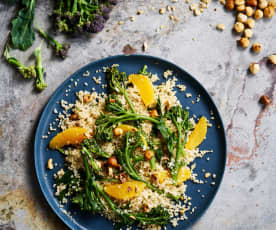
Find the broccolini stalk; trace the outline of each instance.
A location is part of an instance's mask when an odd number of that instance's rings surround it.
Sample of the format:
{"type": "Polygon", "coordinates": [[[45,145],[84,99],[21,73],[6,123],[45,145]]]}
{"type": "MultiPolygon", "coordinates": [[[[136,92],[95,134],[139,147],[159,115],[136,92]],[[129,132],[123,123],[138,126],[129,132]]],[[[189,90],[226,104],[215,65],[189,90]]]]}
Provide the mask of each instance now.
{"type": "Polygon", "coordinates": [[[55,49],[55,55],[64,59],[66,58],[68,54],[68,50],[70,49],[70,44],[67,43],[61,44],[58,42],[52,37],[44,31],[41,28],[37,22],[36,20],[36,25],[37,29],[40,34],[48,43],[50,45],[55,49]]]}
{"type": "Polygon", "coordinates": [[[42,65],[41,48],[43,43],[41,43],[41,45],[35,49],[35,53],[34,54],[36,58],[36,65],[35,67],[37,74],[35,85],[37,89],[41,91],[45,89],[47,86],[47,85],[44,81],[44,69],[42,65]]]}
{"type": "Polygon", "coordinates": [[[7,62],[10,64],[14,65],[24,78],[28,79],[32,78],[36,78],[36,71],[34,66],[33,65],[27,66],[23,65],[21,62],[14,57],[11,57],[9,53],[10,47],[9,43],[7,43],[5,50],[3,55],[7,62]]]}
{"type": "Polygon", "coordinates": [[[142,66],[144,67],[137,73],[150,77],[151,77],[152,73],[151,75],[151,72],[148,72],[147,69],[147,65],[142,66]]]}

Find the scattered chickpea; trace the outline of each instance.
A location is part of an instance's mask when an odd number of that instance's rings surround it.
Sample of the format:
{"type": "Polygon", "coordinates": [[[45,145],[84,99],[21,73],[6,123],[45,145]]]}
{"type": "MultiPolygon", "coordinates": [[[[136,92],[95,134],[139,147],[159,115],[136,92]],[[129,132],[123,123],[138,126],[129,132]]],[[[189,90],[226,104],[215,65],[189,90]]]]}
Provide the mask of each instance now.
{"type": "Polygon", "coordinates": [[[159,10],[159,14],[164,14],[165,13],[165,9],[164,8],[160,8],[159,10]]]}
{"type": "Polygon", "coordinates": [[[139,15],[143,14],[143,11],[142,10],[138,10],[137,13],[137,15],[139,15]]]}
{"type": "Polygon", "coordinates": [[[247,15],[243,14],[244,13],[239,13],[237,16],[237,21],[240,22],[245,23],[246,22],[248,18],[247,15]]]}
{"type": "Polygon", "coordinates": [[[266,95],[262,95],[259,100],[260,103],[266,106],[266,105],[270,104],[271,101],[270,100],[269,96],[265,94],[266,95]]]}
{"type": "Polygon", "coordinates": [[[248,47],[250,44],[250,42],[248,38],[246,37],[242,37],[239,41],[240,46],[244,48],[248,47]]]}
{"type": "Polygon", "coordinates": [[[251,18],[249,18],[246,23],[248,27],[252,29],[255,25],[255,20],[251,18]]]}
{"type": "Polygon", "coordinates": [[[269,6],[274,7],[272,8],[276,8],[276,0],[269,0],[268,5],[269,6]]]}
{"type": "Polygon", "coordinates": [[[116,157],[115,156],[111,156],[108,160],[108,166],[113,167],[118,167],[118,163],[116,157]]]}
{"type": "Polygon", "coordinates": [[[264,9],[268,6],[268,2],[265,0],[259,0],[258,6],[260,9],[264,9]]]}
{"type": "Polygon", "coordinates": [[[74,115],[73,113],[70,117],[70,120],[78,120],[78,115],[74,113],[74,115]]]}
{"type": "Polygon", "coordinates": [[[249,17],[251,17],[253,15],[254,11],[252,7],[248,6],[245,8],[246,15],[249,17]]]}
{"type": "Polygon", "coordinates": [[[254,18],[258,20],[259,19],[263,18],[263,11],[259,9],[257,9],[254,13],[254,18]]]}
{"type": "Polygon", "coordinates": [[[259,64],[257,63],[251,63],[249,67],[250,72],[255,75],[256,74],[259,72],[260,68],[259,64]]]}
{"type": "Polygon", "coordinates": [[[240,33],[244,31],[244,24],[240,22],[236,22],[234,26],[234,30],[238,33],[240,33]]]}
{"type": "Polygon", "coordinates": [[[48,161],[47,165],[48,169],[52,170],[54,167],[53,163],[53,159],[51,157],[48,161]]]}
{"type": "Polygon", "coordinates": [[[218,24],[216,27],[216,29],[223,31],[225,28],[224,24],[218,24]]]}
{"type": "Polygon", "coordinates": [[[268,59],[271,64],[276,65],[276,54],[269,56],[269,58],[268,59]]]}
{"type": "Polygon", "coordinates": [[[116,100],[114,98],[110,98],[109,102],[111,103],[115,103],[116,100]]]}
{"type": "Polygon", "coordinates": [[[150,160],[153,156],[154,154],[152,150],[146,150],[146,151],[144,155],[144,156],[146,160],[150,160]]]}
{"type": "Polygon", "coordinates": [[[264,17],[268,18],[272,18],[270,17],[274,16],[275,12],[274,7],[270,6],[264,9],[264,17]]]}
{"type": "Polygon", "coordinates": [[[235,4],[234,0],[227,0],[225,7],[229,10],[234,10],[235,6],[235,4]]]}
{"type": "Polygon", "coordinates": [[[193,11],[195,16],[197,16],[201,14],[201,11],[198,9],[196,9],[193,11]]]}
{"type": "Polygon", "coordinates": [[[245,5],[238,5],[237,7],[236,5],[236,10],[239,12],[244,12],[246,9],[245,5]]]}
{"type": "Polygon", "coordinates": [[[253,52],[258,53],[261,51],[262,47],[260,43],[254,43],[252,46],[252,48],[253,52]]]}
{"type": "Polygon", "coordinates": [[[130,16],[130,21],[135,21],[135,17],[134,16],[130,16]]]}
{"type": "Polygon", "coordinates": [[[246,28],[244,32],[244,36],[248,38],[251,38],[253,36],[253,32],[252,29],[246,28]]]}
{"type": "Polygon", "coordinates": [[[92,101],[92,96],[89,94],[87,94],[83,96],[83,99],[84,103],[87,103],[92,101]]]}
{"type": "Polygon", "coordinates": [[[158,117],[158,113],[156,109],[154,109],[150,111],[150,116],[153,117],[158,117]]]}
{"type": "Polygon", "coordinates": [[[235,0],[235,4],[236,6],[243,5],[245,4],[245,0],[235,0]]]}
{"type": "Polygon", "coordinates": [[[115,136],[119,136],[123,135],[123,129],[117,127],[117,128],[114,129],[113,132],[115,136]]]}
{"type": "Polygon", "coordinates": [[[256,7],[258,3],[257,0],[247,0],[247,5],[249,6],[256,7]]]}

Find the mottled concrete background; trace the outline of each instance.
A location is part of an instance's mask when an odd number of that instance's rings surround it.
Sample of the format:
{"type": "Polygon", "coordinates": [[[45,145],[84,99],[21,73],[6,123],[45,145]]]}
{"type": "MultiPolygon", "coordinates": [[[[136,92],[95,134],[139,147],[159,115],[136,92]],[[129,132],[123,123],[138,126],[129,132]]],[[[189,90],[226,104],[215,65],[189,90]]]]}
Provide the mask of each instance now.
{"type": "MultiPolygon", "coordinates": [[[[196,77],[207,89],[213,97],[223,117],[228,139],[228,156],[226,172],[220,189],[214,201],[206,213],[192,228],[216,230],[225,229],[233,230],[242,229],[276,229],[276,111],[275,98],[276,68],[267,66],[265,57],[276,52],[276,16],[270,20],[262,20],[257,23],[252,41],[257,41],[264,45],[263,51],[255,56],[247,50],[242,51],[235,45],[237,37],[231,31],[234,21],[233,15],[225,11],[218,1],[211,2],[208,10],[198,17],[193,16],[184,0],[179,0],[174,13],[180,20],[176,23],[169,20],[168,15],[158,15],[158,9],[172,3],[168,0],[132,1],[124,0],[115,9],[103,32],[94,36],[86,37],[67,38],[72,46],[69,57],[63,61],[53,58],[51,51],[44,46],[43,59],[49,87],[41,93],[34,92],[32,82],[25,80],[1,59],[0,64],[0,229],[66,229],[62,222],[54,215],[42,195],[35,174],[33,156],[33,141],[36,125],[43,107],[56,88],[70,75],[89,62],[105,57],[122,53],[123,47],[128,44],[136,48],[138,53],[142,53],[141,46],[145,40],[149,49],[144,53],[165,58],[179,65],[196,77]],[[263,109],[258,102],[259,97],[265,93],[269,94],[273,101],[267,108],[263,109]],[[258,62],[262,68],[256,76],[248,75],[247,68],[251,62],[258,62]],[[128,16],[135,15],[138,9],[143,9],[144,15],[135,16],[136,20],[132,23],[128,16]],[[219,32],[214,27],[220,23],[225,24],[225,31],[219,32]],[[165,25],[161,31],[155,31],[161,25],[165,25]],[[124,21],[123,25],[118,26],[117,21],[124,21]]],[[[14,8],[0,2],[0,48],[2,53],[9,28],[9,23],[16,12],[14,8]]],[[[49,15],[52,8],[49,1],[39,0],[36,10],[36,17],[43,28],[50,28],[49,15]]],[[[41,40],[37,37],[35,44],[26,53],[17,53],[19,59],[26,61],[41,40]]],[[[62,40],[67,39],[60,35],[57,39],[62,40]]]]}

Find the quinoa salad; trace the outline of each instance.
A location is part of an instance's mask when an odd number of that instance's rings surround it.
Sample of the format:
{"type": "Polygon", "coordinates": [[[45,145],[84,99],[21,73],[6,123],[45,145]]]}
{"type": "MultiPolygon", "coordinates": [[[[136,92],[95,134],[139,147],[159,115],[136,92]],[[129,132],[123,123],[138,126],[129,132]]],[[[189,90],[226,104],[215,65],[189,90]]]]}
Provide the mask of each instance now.
{"type": "MultiPolygon", "coordinates": [[[[211,150],[200,150],[199,147],[206,137],[209,124],[208,120],[203,116],[199,119],[194,119],[193,115],[183,108],[176,95],[176,88],[181,91],[185,91],[185,86],[176,84],[177,79],[173,75],[172,71],[168,70],[161,76],[148,72],[147,65],[137,73],[128,75],[124,72],[119,72],[118,65],[114,64],[110,67],[103,67],[107,84],[102,86],[107,89],[107,94],[94,91],[80,91],[76,93],[77,98],[74,104],[70,104],[62,100],[61,105],[65,112],[59,115],[58,126],[61,130],[49,143],[49,148],[59,151],[65,158],[65,165],[55,175],[54,194],[59,200],[61,205],[68,203],[73,206],[92,215],[99,214],[112,221],[115,229],[130,228],[134,224],[145,229],[160,229],[165,228],[169,222],[174,228],[181,221],[187,220],[186,211],[193,213],[195,208],[191,206],[191,197],[186,195],[187,181],[202,184],[202,180],[197,179],[197,174],[193,172],[196,167],[194,160],[202,157],[211,150]],[[160,77],[164,77],[166,81],[160,84],[156,84],[160,77]]],[[[49,158],[47,166],[49,170],[54,168],[53,158],[49,158]]],[[[94,78],[95,84],[101,84],[101,79],[94,78]]],[[[90,75],[85,72],[84,77],[90,75]]],[[[211,176],[206,173],[205,178],[211,176]]]]}

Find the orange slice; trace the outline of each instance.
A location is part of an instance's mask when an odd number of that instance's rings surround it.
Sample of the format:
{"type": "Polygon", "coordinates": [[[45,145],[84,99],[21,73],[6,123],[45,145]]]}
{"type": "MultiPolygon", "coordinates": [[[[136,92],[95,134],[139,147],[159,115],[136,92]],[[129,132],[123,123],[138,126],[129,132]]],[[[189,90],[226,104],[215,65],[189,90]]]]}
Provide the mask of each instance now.
{"type": "Polygon", "coordinates": [[[57,149],[61,148],[66,145],[80,144],[85,138],[88,138],[85,135],[86,132],[88,132],[86,129],[77,127],[72,127],[74,128],[70,128],[64,131],[59,133],[50,141],[49,146],[52,149],[57,149]]]}
{"type": "Polygon", "coordinates": [[[143,191],[146,185],[145,183],[138,181],[131,181],[129,182],[125,182],[121,184],[111,184],[104,187],[105,192],[110,196],[116,199],[123,200],[127,200],[137,196],[143,191]]]}
{"type": "Polygon", "coordinates": [[[195,128],[192,132],[188,138],[188,140],[185,146],[185,148],[190,150],[194,149],[202,143],[206,136],[207,132],[207,120],[203,115],[203,118],[202,116],[196,125],[195,128]]]}
{"type": "Polygon", "coordinates": [[[177,184],[179,185],[184,182],[188,180],[191,176],[191,171],[188,167],[184,166],[180,168],[177,180],[177,184]]]}
{"type": "Polygon", "coordinates": [[[145,106],[147,106],[147,107],[154,104],[155,103],[154,92],[152,85],[148,77],[141,74],[132,74],[130,75],[129,76],[129,81],[134,85],[135,85],[138,90],[143,102],[144,102],[145,106]]]}

